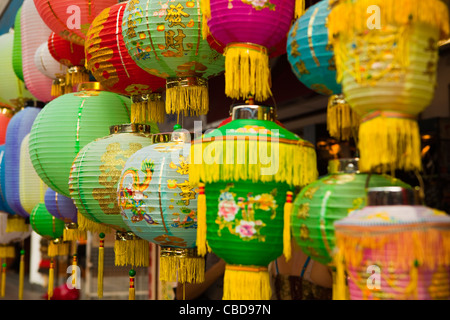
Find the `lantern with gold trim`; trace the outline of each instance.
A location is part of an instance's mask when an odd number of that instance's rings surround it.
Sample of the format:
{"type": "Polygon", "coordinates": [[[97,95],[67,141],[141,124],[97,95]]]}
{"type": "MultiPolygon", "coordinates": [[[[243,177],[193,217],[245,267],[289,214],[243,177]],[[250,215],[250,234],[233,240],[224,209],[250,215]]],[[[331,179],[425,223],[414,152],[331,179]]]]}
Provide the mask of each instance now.
{"type": "MultiPolygon", "coordinates": [[[[202,0],[201,5],[204,26],[202,30],[204,39],[210,33],[219,43],[223,43],[226,47],[224,52],[225,58],[225,94],[234,99],[246,99],[253,96],[256,101],[264,101],[272,96],[271,87],[271,78],[269,66],[269,49],[281,44],[281,40],[285,40],[293,19],[303,14],[304,6],[304,1],[298,0],[237,1],[221,0],[202,0]]],[[[281,45],[286,48],[286,41],[281,45]]]]}
{"type": "Polygon", "coordinates": [[[197,244],[200,255],[206,253],[206,244],[227,263],[224,281],[224,299],[269,299],[271,295],[267,265],[283,253],[289,261],[291,253],[291,240],[290,217],[293,195],[298,187],[304,186],[317,179],[316,154],[313,145],[278,125],[273,121],[275,116],[272,106],[248,105],[235,105],[232,110],[232,121],[193,141],[191,153],[191,162],[189,178],[193,185],[199,184],[197,244]]]}
{"type": "Polygon", "coordinates": [[[360,153],[360,169],[365,172],[372,170],[377,172],[397,169],[409,171],[422,169],[420,150],[420,136],[416,116],[425,109],[432,99],[436,82],[436,73],[438,57],[437,40],[448,37],[449,31],[448,8],[444,2],[437,0],[424,1],[412,0],[343,1],[334,6],[328,17],[329,38],[335,52],[338,82],[342,82],[343,92],[352,109],[361,116],[358,138],[358,145],[360,153]],[[366,13],[369,6],[377,9],[374,16],[368,18],[366,13]]]}
{"type": "Polygon", "coordinates": [[[211,48],[206,40],[202,39],[202,18],[198,1],[191,1],[163,4],[158,0],[128,1],[123,15],[122,32],[125,44],[132,59],[143,69],[153,75],[166,79],[166,113],[173,113],[185,115],[203,115],[207,113],[209,108],[208,79],[222,73],[224,69],[224,60],[223,56],[211,48]]]}
{"type": "Polygon", "coordinates": [[[423,205],[415,196],[411,189],[406,189],[399,187],[380,187],[368,189],[367,206],[352,212],[346,217],[333,223],[336,231],[337,263],[338,280],[337,284],[338,298],[345,299],[345,274],[348,280],[349,296],[350,300],[448,300],[450,296],[450,217],[444,212],[433,209],[423,205]]]}
{"type": "Polygon", "coordinates": [[[347,140],[351,137],[357,137],[357,131],[359,123],[359,117],[350,107],[346,101],[342,93],[342,87],[336,80],[336,69],[333,48],[328,39],[328,30],[326,26],[327,18],[336,0],[323,0],[312,6],[298,19],[294,23],[288,33],[287,46],[288,60],[294,73],[300,81],[310,89],[320,94],[329,96],[327,115],[327,129],[331,136],[343,140],[347,140]]]}
{"type": "Polygon", "coordinates": [[[197,254],[196,243],[197,221],[197,189],[189,183],[189,157],[192,135],[186,130],[177,130],[182,127],[177,125],[174,132],[157,134],[152,136],[153,144],[140,150],[129,158],[123,169],[117,191],[118,200],[123,216],[124,223],[140,237],[160,246],[160,270],[159,277],[160,281],[199,283],[204,281],[204,259],[197,254]]]}
{"type": "Polygon", "coordinates": [[[131,118],[133,123],[146,123],[151,121],[155,121],[160,123],[164,122],[165,114],[164,100],[162,98],[162,94],[167,80],[150,74],[138,66],[135,61],[131,58],[124,44],[122,33],[122,21],[124,10],[127,4],[124,2],[105,9],[94,19],[87,33],[85,46],[86,50],[87,67],[92,73],[96,80],[98,81],[109,91],[124,95],[130,96],[132,101],[131,110],[131,118]]]}

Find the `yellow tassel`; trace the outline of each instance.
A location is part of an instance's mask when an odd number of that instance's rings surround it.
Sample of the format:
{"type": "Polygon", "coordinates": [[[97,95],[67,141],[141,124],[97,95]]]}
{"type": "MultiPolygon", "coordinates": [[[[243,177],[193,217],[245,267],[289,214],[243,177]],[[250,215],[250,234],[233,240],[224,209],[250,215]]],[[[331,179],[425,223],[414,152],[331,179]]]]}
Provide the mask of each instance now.
{"type": "Polygon", "coordinates": [[[211,18],[210,1],[211,0],[201,0],[200,3],[200,7],[202,14],[202,35],[203,39],[206,39],[209,33],[209,28],[207,23],[210,18],[211,18]]]}
{"type": "Polygon", "coordinates": [[[360,160],[359,164],[361,172],[390,172],[397,169],[407,171],[422,170],[421,151],[421,141],[419,129],[417,121],[413,118],[397,118],[386,116],[383,114],[367,121],[362,120],[359,130],[358,146],[360,153],[360,160]]]}
{"type": "Polygon", "coordinates": [[[15,256],[15,247],[11,245],[0,245],[0,258],[14,258],[15,256]]]}
{"type": "Polygon", "coordinates": [[[97,290],[98,298],[103,298],[103,282],[104,262],[104,242],[105,234],[100,232],[99,237],[100,239],[98,259],[98,277],[97,275],[98,282],[98,286],[97,290]]]}
{"type": "Polygon", "coordinates": [[[342,95],[334,95],[329,98],[327,112],[327,129],[331,137],[344,141],[348,140],[352,137],[357,139],[357,131],[359,127],[360,118],[356,112],[352,110],[350,106],[346,101],[342,95]]]}
{"type": "Polygon", "coordinates": [[[334,258],[335,259],[336,273],[336,284],[335,288],[337,293],[333,293],[335,300],[346,300],[346,289],[347,283],[346,285],[345,270],[345,266],[342,255],[338,250],[334,258]]]}
{"type": "Polygon", "coordinates": [[[69,254],[70,247],[70,243],[66,242],[63,242],[60,238],[49,242],[48,251],[48,256],[51,257],[61,256],[65,256],[69,254]]]}
{"type": "Polygon", "coordinates": [[[7,265],[6,263],[2,263],[2,267],[1,286],[1,297],[3,297],[5,296],[6,278],[6,269],[7,265]]]}
{"type": "Polygon", "coordinates": [[[48,286],[48,300],[52,300],[51,299],[53,295],[54,279],[54,262],[53,258],[51,258],[50,263],[49,273],[48,286]]]}
{"type": "Polygon", "coordinates": [[[101,224],[93,221],[87,218],[82,214],[78,211],[77,217],[77,221],[79,230],[82,231],[89,231],[93,233],[102,233],[108,234],[112,232],[111,228],[101,224]]]}
{"type": "Polygon", "coordinates": [[[206,217],[206,210],[207,212],[206,203],[205,188],[205,184],[199,182],[199,189],[197,201],[197,233],[196,244],[199,256],[204,256],[207,252],[207,247],[206,234],[207,230],[206,217]]]}
{"type": "Polygon", "coordinates": [[[63,232],[63,240],[66,241],[73,241],[86,240],[87,238],[87,231],[85,230],[81,230],[77,227],[75,228],[71,226],[69,228],[67,224],[63,232]]]}
{"type": "Polygon", "coordinates": [[[114,245],[115,259],[115,266],[123,266],[127,265],[148,267],[149,261],[149,246],[148,241],[141,239],[137,238],[132,240],[116,239],[114,245]]]}
{"type": "Polygon", "coordinates": [[[189,282],[190,283],[201,283],[205,281],[204,273],[205,267],[204,262],[204,258],[198,257],[162,256],[161,254],[160,259],[160,281],[164,281],[173,282],[177,281],[181,283],[189,282]]]}
{"type": "Polygon", "coordinates": [[[291,249],[291,222],[290,224],[291,215],[293,204],[293,192],[289,191],[288,191],[286,195],[286,201],[284,207],[284,217],[283,240],[283,253],[285,257],[286,261],[289,261],[291,257],[292,252],[291,249]]]}
{"type": "Polygon", "coordinates": [[[295,3],[295,19],[296,19],[302,16],[305,12],[305,0],[296,0],[295,3]]]}
{"type": "Polygon", "coordinates": [[[135,300],[135,274],[136,274],[135,270],[131,269],[129,272],[129,300],[135,300]]]}
{"type": "Polygon", "coordinates": [[[165,120],[165,103],[160,93],[152,94],[143,95],[132,97],[131,112],[131,119],[132,123],[146,124],[152,122],[163,123],[165,120]],[[144,101],[143,96],[146,96],[144,101]]]}
{"type": "Polygon", "coordinates": [[[246,99],[251,96],[258,101],[264,101],[272,96],[271,87],[271,75],[269,67],[269,57],[267,48],[256,44],[246,43],[233,43],[226,46],[224,53],[225,57],[225,94],[232,99],[246,99]]]}
{"type": "Polygon", "coordinates": [[[18,298],[19,300],[23,300],[24,282],[25,263],[25,251],[22,249],[20,253],[20,257],[19,274],[19,289],[18,298]]]}
{"type": "Polygon", "coordinates": [[[234,265],[229,265],[227,264],[225,269],[223,293],[223,300],[269,300],[271,296],[270,276],[266,268],[262,267],[234,265]]]}
{"type": "Polygon", "coordinates": [[[166,113],[171,114],[182,114],[185,116],[198,116],[207,114],[209,107],[209,95],[207,86],[199,85],[190,85],[186,86],[181,86],[167,87],[166,92],[166,101],[165,105],[166,113]]]}
{"type": "Polygon", "coordinates": [[[13,216],[8,216],[7,221],[6,230],[7,234],[9,232],[28,232],[30,229],[30,225],[25,222],[25,219],[17,215],[11,215],[13,216]]]}

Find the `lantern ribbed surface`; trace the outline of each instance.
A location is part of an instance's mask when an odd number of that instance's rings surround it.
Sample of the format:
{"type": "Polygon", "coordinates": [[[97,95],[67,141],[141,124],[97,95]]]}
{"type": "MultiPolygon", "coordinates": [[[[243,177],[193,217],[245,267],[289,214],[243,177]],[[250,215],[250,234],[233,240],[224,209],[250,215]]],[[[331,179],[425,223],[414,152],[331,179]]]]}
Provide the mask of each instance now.
{"type": "Polygon", "coordinates": [[[31,130],[29,143],[30,155],[34,168],[45,184],[60,194],[70,197],[68,185],[70,171],[74,160],[78,153],[85,145],[98,138],[106,136],[109,132],[109,127],[118,123],[128,123],[130,119],[130,102],[128,98],[110,92],[90,89],[79,91],[81,92],[64,94],[46,105],[36,120],[31,130]]]}
{"type": "Polygon", "coordinates": [[[4,145],[0,145],[0,211],[4,211],[8,213],[9,214],[15,214],[13,209],[10,208],[7,202],[6,197],[6,181],[5,160],[5,150],[6,146],[3,144],[4,145]]]}
{"type": "MultiPolygon", "coordinates": [[[[71,170],[69,183],[70,195],[78,209],[79,213],[89,220],[101,224],[105,225],[119,231],[129,231],[130,229],[123,221],[117,199],[117,188],[122,170],[127,160],[136,152],[152,143],[148,133],[115,133],[96,140],[88,144],[81,150],[75,159],[71,170]]],[[[158,132],[157,126],[152,130],[158,132]]],[[[89,226],[85,229],[89,230],[89,226]]]]}
{"type": "Polygon", "coordinates": [[[30,214],[34,207],[38,204],[43,201],[46,191],[48,188],[37,174],[32,164],[30,157],[28,145],[29,139],[29,134],[27,134],[22,141],[20,150],[19,173],[19,190],[20,202],[23,209],[29,214],[30,214]]]}
{"type": "Polygon", "coordinates": [[[160,94],[165,90],[166,80],[148,73],[137,65],[135,61],[130,57],[123,40],[122,31],[122,20],[124,11],[127,4],[124,2],[105,9],[95,18],[87,33],[85,46],[86,48],[87,67],[92,73],[96,80],[100,82],[107,90],[132,97],[132,121],[136,123],[142,123],[152,120],[164,121],[164,102],[160,94]],[[145,112],[140,112],[144,115],[143,119],[136,119],[135,107],[141,107],[133,100],[138,100],[142,97],[149,101],[155,101],[153,105],[149,105],[148,115],[145,118],[145,112]],[[158,105],[156,101],[159,101],[159,110],[158,105]]]}
{"type": "Polygon", "coordinates": [[[31,107],[25,107],[24,109],[16,113],[12,118],[8,126],[5,145],[5,171],[6,175],[5,180],[5,194],[9,205],[14,211],[16,213],[25,218],[29,217],[29,213],[22,207],[20,200],[20,187],[19,183],[20,179],[20,167],[21,147],[23,140],[29,133],[36,118],[41,111],[41,108],[31,107]]]}
{"type": "Polygon", "coordinates": [[[65,75],[67,71],[67,67],[56,60],[53,57],[49,51],[48,46],[48,41],[44,41],[37,49],[34,57],[34,61],[36,66],[40,72],[49,78],[53,80],[57,78],[65,75]]]}
{"type": "Polygon", "coordinates": [[[67,40],[80,45],[84,45],[87,30],[94,19],[102,10],[117,3],[117,0],[98,0],[94,1],[72,0],[34,0],[34,2],[41,18],[53,32],[67,40]]]}
{"type": "Polygon", "coordinates": [[[14,25],[14,38],[13,42],[12,61],[13,68],[16,75],[23,83],[24,80],[22,66],[22,56],[21,33],[21,8],[19,8],[16,14],[14,25]]]}
{"type": "Polygon", "coordinates": [[[50,188],[48,188],[45,194],[44,199],[45,206],[49,213],[57,218],[62,220],[66,223],[73,222],[77,223],[77,209],[72,199],[60,194],[59,194],[50,188]]]}
{"type": "MultiPolygon", "coordinates": [[[[351,300],[448,300],[450,296],[450,280],[449,276],[450,268],[450,217],[444,212],[420,205],[371,205],[354,211],[347,217],[335,222],[336,240],[338,255],[342,260],[338,267],[346,271],[348,275],[349,296],[351,300]],[[368,280],[369,268],[379,272],[372,272],[372,285],[379,285],[376,289],[368,290],[368,280]]],[[[339,279],[338,285],[344,284],[346,279],[339,279]]]]}
{"type": "Polygon", "coordinates": [[[30,215],[30,223],[33,230],[38,234],[44,238],[50,240],[52,240],[63,237],[64,226],[64,222],[62,220],[55,217],[50,214],[46,208],[45,203],[38,203],[32,211],[30,215]]]}
{"type": "Polygon", "coordinates": [[[207,40],[202,38],[202,17],[199,6],[199,1],[192,1],[163,4],[156,0],[142,0],[128,2],[123,15],[122,33],[125,44],[131,57],[141,68],[154,75],[167,79],[166,108],[166,113],[179,113],[197,115],[207,113],[209,106],[207,80],[211,77],[217,76],[224,71],[224,57],[209,46],[207,40]]]}
{"type": "Polygon", "coordinates": [[[50,52],[54,58],[62,64],[68,67],[79,66],[84,66],[85,62],[85,57],[84,46],[69,41],[61,37],[54,32],[52,32],[48,39],[48,47],[50,52]]]}
{"type": "Polygon", "coordinates": [[[6,134],[8,125],[14,113],[13,107],[10,105],[4,104],[0,102],[0,145],[3,145],[5,142],[6,134]]]}
{"type": "MultiPolygon", "coordinates": [[[[365,206],[367,193],[365,187],[368,178],[368,174],[358,173],[345,173],[331,173],[310,184],[302,189],[295,199],[291,217],[292,221],[292,235],[302,251],[313,259],[325,265],[333,265],[333,251],[335,247],[335,232],[333,223],[338,220],[347,217],[350,212],[365,206]]],[[[392,186],[398,185],[403,186],[407,186],[399,180],[387,176],[377,175],[371,175],[369,178],[369,187],[392,186]]]]}
{"type": "Polygon", "coordinates": [[[51,31],[40,17],[32,0],[24,0],[21,11],[21,34],[22,56],[22,61],[24,80],[26,87],[35,98],[43,102],[48,102],[52,100],[51,92],[52,80],[40,72],[37,68],[34,62],[34,57],[37,49],[43,42],[47,41],[51,31]]]}

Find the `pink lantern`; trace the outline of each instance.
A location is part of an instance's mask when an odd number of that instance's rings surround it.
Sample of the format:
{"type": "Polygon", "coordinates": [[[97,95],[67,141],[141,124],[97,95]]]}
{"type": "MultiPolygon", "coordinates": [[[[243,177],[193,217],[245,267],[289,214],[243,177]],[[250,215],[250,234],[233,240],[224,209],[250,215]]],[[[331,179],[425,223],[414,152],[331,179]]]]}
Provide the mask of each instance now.
{"type": "Polygon", "coordinates": [[[21,33],[22,55],[22,60],[24,79],[25,84],[30,93],[37,99],[43,102],[49,102],[54,98],[51,96],[52,80],[40,72],[36,66],[34,60],[35,53],[41,44],[48,41],[51,31],[42,20],[39,15],[34,4],[33,0],[24,0],[21,11],[21,33]]]}
{"type": "MultiPolygon", "coordinates": [[[[303,13],[302,0],[244,0],[240,1],[220,0],[202,0],[202,11],[214,41],[226,45],[224,52],[225,58],[225,94],[231,98],[236,99],[242,98],[246,99],[252,96],[258,101],[263,101],[271,96],[271,79],[269,65],[269,55],[274,53],[281,54],[285,52],[286,42],[286,36],[294,19],[303,13]]],[[[208,34],[208,28],[203,28],[204,39],[208,34]]]]}

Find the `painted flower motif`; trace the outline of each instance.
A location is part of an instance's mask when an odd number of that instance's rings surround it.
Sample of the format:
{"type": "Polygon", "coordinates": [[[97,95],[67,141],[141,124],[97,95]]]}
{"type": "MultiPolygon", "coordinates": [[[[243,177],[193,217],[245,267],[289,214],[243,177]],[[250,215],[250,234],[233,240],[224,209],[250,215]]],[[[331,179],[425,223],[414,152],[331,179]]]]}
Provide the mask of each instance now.
{"type": "Polygon", "coordinates": [[[237,213],[239,212],[239,208],[234,200],[224,200],[219,202],[219,207],[218,216],[223,218],[226,221],[232,221],[234,220],[237,213]]]}
{"type": "Polygon", "coordinates": [[[274,195],[268,194],[262,194],[257,196],[253,199],[258,203],[259,207],[259,209],[266,211],[277,208],[276,201],[273,196],[274,195]]]}
{"type": "Polygon", "coordinates": [[[249,4],[253,6],[256,10],[260,10],[264,8],[268,8],[271,10],[275,10],[275,4],[270,3],[270,1],[268,0],[242,0],[243,3],[249,4]]]}
{"type": "Polygon", "coordinates": [[[177,180],[173,179],[169,179],[168,181],[167,179],[167,185],[169,189],[176,189],[177,187],[177,180]]]}
{"type": "Polygon", "coordinates": [[[253,221],[251,221],[241,220],[239,224],[235,228],[235,232],[239,234],[240,234],[241,237],[246,238],[251,238],[256,232],[255,226],[255,222],[253,221]]]}

